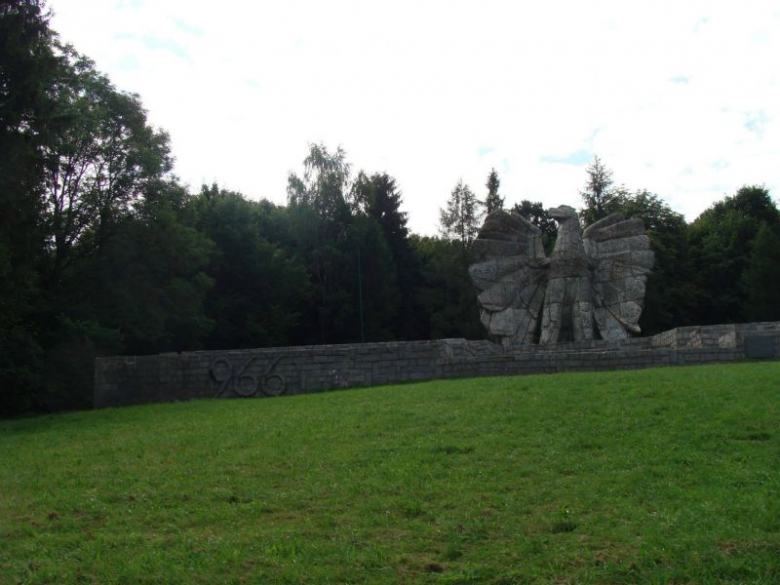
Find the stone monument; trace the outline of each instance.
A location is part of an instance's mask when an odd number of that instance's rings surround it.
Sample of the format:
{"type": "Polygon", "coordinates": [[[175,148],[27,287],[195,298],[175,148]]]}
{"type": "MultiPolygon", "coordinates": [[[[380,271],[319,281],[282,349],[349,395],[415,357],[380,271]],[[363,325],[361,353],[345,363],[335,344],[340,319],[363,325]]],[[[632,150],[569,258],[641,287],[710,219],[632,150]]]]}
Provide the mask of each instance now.
{"type": "Polygon", "coordinates": [[[475,263],[468,268],[471,278],[481,292],[478,297],[481,319],[491,336],[507,348],[536,343],[545,344],[596,339],[615,340],[640,332],[638,323],[644,304],[645,282],[655,260],[641,218],[625,219],[622,214],[612,214],[594,223],[582,232],[576,212],[572,207],[561,206],[548,211],[559,224],[559,232],[551,258],[546,258],[539,229],[521,216],[498,210],[488,215],[472,248],[475,263]]]}

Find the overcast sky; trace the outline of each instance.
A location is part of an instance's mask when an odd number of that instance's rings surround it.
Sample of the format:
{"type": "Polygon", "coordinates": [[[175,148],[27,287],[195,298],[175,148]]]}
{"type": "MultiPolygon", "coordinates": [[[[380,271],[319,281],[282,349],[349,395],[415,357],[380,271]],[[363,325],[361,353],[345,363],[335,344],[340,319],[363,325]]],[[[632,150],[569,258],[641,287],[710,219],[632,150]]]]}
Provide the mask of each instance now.
{"type": "Polygon", "coordinates": [[[401,187],[411,229],[418,234],[436,234],[439,210],[460,178],[482,198],[488,173],[496,167],[508,205],[524,199],[579,207],[586,166],[597,154],[613,172],[616,183],[658,194],[690,221],[716,200],[746,184],[765,184],[777,201],[780,192],[780,1],[569,2],[531,1],[338,1],[50,0],[54,29],[106,72],[118,88],[140,94],[152,124],[169,131],[178,176],[197,190],[204,181],[240,191],[250,198],[285,203],[288,172],[299,172],[310,142],[343,147],[356,170],[390,173],[401,187]]]}

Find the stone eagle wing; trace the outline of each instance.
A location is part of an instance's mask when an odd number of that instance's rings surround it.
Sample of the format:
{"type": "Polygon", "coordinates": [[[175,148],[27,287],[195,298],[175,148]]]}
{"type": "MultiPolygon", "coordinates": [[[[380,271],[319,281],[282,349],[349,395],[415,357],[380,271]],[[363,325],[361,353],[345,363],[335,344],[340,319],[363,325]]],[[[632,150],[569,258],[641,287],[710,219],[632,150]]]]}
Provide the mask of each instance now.
{"type": "Polygon", "coordinates": [[[622,214],[614,213],[592,224],[583,232],[583,241],[591,269],[595,321],[603,339],[621,339],[629,336],[629,332],[640,333],[638,323],[644,305],[645,283],[654,263],[654,253],[650,248],[650,238],[645,234],[642,220],[638,218],[626,219],[622,214]]]}
{"type": "Polygon", "coordinates": [[[492,337],[499,339],[505,348],[532,343],[546,290],[548,262],[545,255],[541,237],[541,230],[521,216],[501,210],[497,210],[488,215],[477,237],[472,244],[472,257],[474,262],[469,268],[469,274],[476,287],[481,291],[478,297],[481,321],[492,337]]]}

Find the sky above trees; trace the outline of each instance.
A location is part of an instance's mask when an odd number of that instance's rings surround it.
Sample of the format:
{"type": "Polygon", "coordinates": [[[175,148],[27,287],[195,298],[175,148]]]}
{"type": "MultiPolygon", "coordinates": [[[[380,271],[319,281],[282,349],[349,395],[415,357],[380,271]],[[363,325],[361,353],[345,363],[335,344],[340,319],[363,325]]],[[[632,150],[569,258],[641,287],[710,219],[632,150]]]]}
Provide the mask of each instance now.
{"type": "Polygon", "coordinates": [[[460,179],[484,199],[487,175],[496,168],[508,206],[523,199],[578,206],[588,164],[596,154],[614,173],[615,183],[660,194],[671,207],[691,221],[710,204],[746,184],[764,184],[774,195],[780,191],[780,11],[777,2],[588,2],[529,3],[509,2],[237,2],[183,2],[171,0],[51,0],[52,28],[84,54],[121,89],[141,94],[150,122],[170,133],[176,173],[196,189],[204,181],[284,204],[288,173],[297,171],[310,142],[344,147],[355,169],[391,173],[403,193],[411,230],[435,235],[441,208],[460,179]]]}

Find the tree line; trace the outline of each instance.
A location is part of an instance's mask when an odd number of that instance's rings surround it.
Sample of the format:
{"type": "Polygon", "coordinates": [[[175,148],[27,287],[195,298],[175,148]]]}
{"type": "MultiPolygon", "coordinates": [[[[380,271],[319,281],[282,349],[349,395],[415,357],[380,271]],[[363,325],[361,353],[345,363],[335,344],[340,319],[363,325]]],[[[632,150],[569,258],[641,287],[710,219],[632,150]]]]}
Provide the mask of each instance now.
{"type": "MultiPolygon", "coordinates": [[[[146,354],[190,350],[486,336],[478,317],[476,293],[468,277],[469,245],[478,232],[482,214],[505,207],[497,172],[489,173],[484,200],[459,181],[441,212],[439,238],[410,234],[400,187],[391,175],[353,170],[343,149],[311,144],[299,172],[289,175],[286,206],[248,197],[210,184],[193,193],[174,176],[168,135],[149,124],[140,97],[117,90],[90,60],[58,40],[41,0],[16,0],[0,5],[0,353],[0,409],[2,413],[90,407],[94,357],[111,354],[146,354]]],[[[746,187],[714,205],[689,225],[656,195],[614,186],[610,172],[597,158],[588,169],[581,213],[586,224],[616,210],[645,220],[658,261],[649,282],[642,329],[649,334],[678,325],[779,318],[775,274],[780,259],[780,228],[777,208],[763,187],[746,187]]],[[[555,242],[556,227],[540,202],[522,201],[511,208],[541,227],[548,251],[555,242]]]]}

